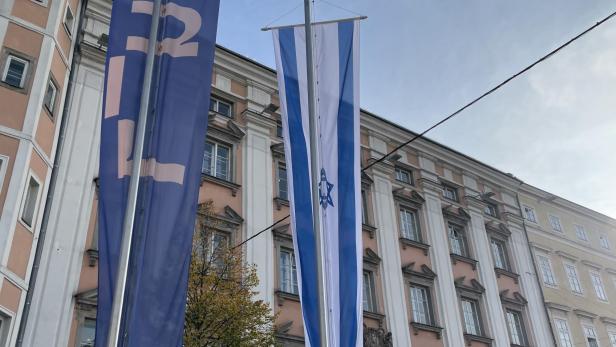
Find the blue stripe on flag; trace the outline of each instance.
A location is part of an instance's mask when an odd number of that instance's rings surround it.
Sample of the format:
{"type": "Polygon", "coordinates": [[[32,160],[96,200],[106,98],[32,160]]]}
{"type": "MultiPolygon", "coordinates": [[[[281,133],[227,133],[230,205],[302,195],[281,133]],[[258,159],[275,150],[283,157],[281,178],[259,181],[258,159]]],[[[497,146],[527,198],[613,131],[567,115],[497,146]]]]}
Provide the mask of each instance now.
{"type": "Polygon", "coordinates": [[[340,100],[338,112],[338,155],[339,161],[338,172],[339,196],[338,207],[339,229],[339,265],[340,329],[340,346],[357,346],[357,318],[358,274],[356,243],[357,233],[356,229],[355,178],[356,174],[354,132],[355,126],[354,109],[353,70],[353,37],[354,21],[338,23],[340,100]]]}
{"type": "Polygon", "coordinates": [[[302,119],[300,101],[300,92],[298,80],[298,70],[295,43],[295,33],[293,28],[279,29],[280,53],[283,67],[289,130],[291,147],[292,169],[294,202],[295,224],[295,234],[297,238],[298,250],[301,264],[302,304],[303,314],[309,341],[312,346],[319,346],[319,316],[318,311],[319,305],[317,283],[318,285],[315,238],[312,217],[311,195],[309,174],[309,165],[307,149],[302,124],[302,119]]]}

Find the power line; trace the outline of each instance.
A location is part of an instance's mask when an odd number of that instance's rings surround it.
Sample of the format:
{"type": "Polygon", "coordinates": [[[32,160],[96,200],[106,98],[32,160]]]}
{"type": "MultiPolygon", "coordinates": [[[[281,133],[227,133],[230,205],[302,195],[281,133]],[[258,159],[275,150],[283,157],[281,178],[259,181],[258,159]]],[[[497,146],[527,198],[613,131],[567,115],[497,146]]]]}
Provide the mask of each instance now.
{"type": "MultiPolygon", "coordinates": [[[[616,11],[615,11],[566,42],[518,72],[503,81],[499,84],[452,113],[422,132],[414,136],[409,140],[401,144],[378,159],[365,166],[361,171],[362,172],[383,161],[396,152],[414,141],[424,136],[425,134],[449,120],[487,96],[491,94],[516,78],[525,73],[540,63],[546,60],[561,50],[591,31],[595,29],[616,15],[616,11]]],[[[288,214],[287,216],[275,222],[271,225],[255,234],[248,239],[233,247],[234,249],[242,245],[290,217],[288,214]]]]}

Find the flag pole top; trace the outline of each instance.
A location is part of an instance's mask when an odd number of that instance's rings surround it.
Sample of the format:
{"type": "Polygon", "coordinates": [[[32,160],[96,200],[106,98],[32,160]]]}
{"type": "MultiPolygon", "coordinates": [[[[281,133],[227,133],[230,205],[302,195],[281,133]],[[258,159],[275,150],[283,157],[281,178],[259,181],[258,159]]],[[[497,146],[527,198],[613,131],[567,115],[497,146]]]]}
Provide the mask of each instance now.
{"type": "MultiPolygon", "coordinates": [[[[314,26],[315,25],[329,24],[332,23],[351,21],[358,20],[364,20],[368,18],[367,16],[355,16],[357,17],[352,17],[340,19],[324,21],[310,23],[314,26]]],[[[302,24],[298,24],[290,25],[279,26],[265,27],[261,28],[261,31],[267,31],[279,29],[288,28],[300,27],[305,25],[303,22],[302,24]]]]}

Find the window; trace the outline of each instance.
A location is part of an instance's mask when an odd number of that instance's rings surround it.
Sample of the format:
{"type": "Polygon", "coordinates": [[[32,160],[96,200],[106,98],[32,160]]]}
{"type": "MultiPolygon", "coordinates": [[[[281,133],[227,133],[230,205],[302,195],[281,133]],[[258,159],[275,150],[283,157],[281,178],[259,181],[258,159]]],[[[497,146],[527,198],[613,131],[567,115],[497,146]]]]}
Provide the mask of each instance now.
{"type": "Polygon", "coordinates": [[[476,300],[465,298],[461,298],[462,306],[462,310],[464,322],[465,332],[469,334],[480,336],[482,335],[481,324],[480,326],[479,308],[478,303],[476,300]]]}
{"type": "Polygon", "coordinates": [[[231,152],[229,147],[215,142],[207,141],[206,143],[204,157],[202,167],[202,173],[213,176],[228,181],[231,179],[230,174],[230,156],[231,152]]]}
{"type": "Polygon", "coordinates": [[[39,195],[40,185],[36,179],[32,176],[30,176],[26,189],[25,195],[22,207],[21,219],[28,227],[32,227],[36,217],[37,208],[39,195]]]}
{"type": "Polygon", "coordinates": [[[428,325],[434,325],[431,300],[430,291],[428,287],[412,284],[410,288],[410,292],[412,309],[412,316],[413,322],[428,325]]]}
{"type": "Polygon", "coordinates": [[[549,219],[550,223],[553,230],[558,232],[562,232],[562,228],[560,220],[558,217],[551,215],[550,214],[549,219]]]}
{"type": "Polygon", "coordinates": [[[281,121],[277,121],[276,126],[276,136],[280,138],[284,137],[283,136],[283,130],[282,123],[281,121]]]}
{"type": "Polygon", "coordinates": [[[64,20],[64,25],[70,37],[71,36],[72,36],[74,24],[74,16],[70,6],[67,5],[64,20]]]}
{"type": "Polygon", "coordinates": [[[79,342],[78,347],[94,347],[95,336],[96,322],[94,319],[86,318],[82,324],[79,329],[79,342]]]}
{"type": "Polygon", "coordinates": [[[211,262],[214,268],[219,269],[223,269],[225,260],[224,257],[224,253],[229,246],[229,238],[227,234],[219,232],[215,232],[212,234],[210,251],[211,257],[211,262]]]}
{"type": "Polygon", "coordinates": [[[574,347],[573,344],[567,323],[565,320],[559,319],[555,319],[554,322],[561,347],[574,347]]]}
{"type": "Polygon", "coordinates": [[[610,332],[608,333],[610,342],[612,347],[616,347],[616,333],[612,332],[610,332]]]}
{"type": "Polygon", "coordinates": [[[458,200],[458,198],[457,189],[453,187],[444,185],[446,186],[443,186],[443,197],[449,200],[451,200],[457,202],[458,200]]]}
{"type": "Polygon", "coordinates": [[[603,301],[607,301],[608,300],[604,287],[601,276],[598,272],[590,272],[591,279],[597,298],[603,301]]]}
{"type": "Polygon", "coordinates": [[[578,239],[584,241],[588,241],[588,236],[586,232],[584,227],[580,225],[575,225],[575,229],[576,235],[578,239]]]}
{"type": "Polygon", "coordinates": [[[363,271],[363,310],[370,312],[376,312],[376,300],[374,280],[374,274],[370,271],[363,271]]]}
{"type": "Polygon", "coordinates": [[[421,242],[421,236],[418,219],[417,212],[406,208],[400,208],[400,220],[401,236],[407,239],[419,242],[421,242]]]}
{"type": "Polygon", "coordinates": [[[286,167],[282,165],[278,165],[278,197],[282,199],[288,200],[288,191],[287,174],[286,167]]]}
{"type": "Polygon", "coordinates": [[[583,292],[578,276],[575,266],[571,264],[565,264],[565,271],[568,278],[569,283],[571,290],[575,293],[582,294],[583,292]]]}
{"type": "Polygon", "coordinates": [[[412,184],[412,175],[410,171],[397,167],[395,169],[395,177],[397,181],[403,182],[408,184],[412,184]]]}
{"type": "Polygon", "coordinates": [[[19,58],[13,55],[8,55],[4,68],[2,76],[2,81],[7,84],[14,87],[19,88],[24,88],[25,83],[29,65],[29,63],[26,59],[19,58]]]}
{"type": "Polygon", "coordinates": [[[362,224],[369,224],[368,208],[367,193],[365,189],[361,189],[362,205],[362,224]]]}
{"type": "Polygon", "coordinates": [[[454,254],[466,257],[468,257],[468,251],[465,233],[463,228],[459,226],[449,223],[448,226],[448,231],[450,243],[451,251],[454,254]]]}
{"type": "Polygon", "coordinates": [[[10,325],[11,321],[11,316],[6,315],[2,312],[0,312],[0,345],[3,346],[9,345],[7,343],[9,332],[10,325]]]}
{"type": "Polygon", "coordinates": [[[550,286],[556,286],[556,282],[552,269],[550,261],[547,257],[539,255],[538,254],[537,259],[541,273],[542,273],[543,281],[546,284],[550,286]]]}
{"type": "Polygon", "coordinates": [[[484,213],[487,215],[494,217],[498,217],[498,209],[496,205],[488,202],[486,205],[484,209],[484,213]]]}
{"type": "Polygon", "coordinates": [[[535,210],[532,208],[528,206],[523,206],[524,214],[526,220],[531,221],[529,222],[537,223],[537,219],[536,217],[535,210]]]}
{"type": "Polygon", "coordinates": [[[526,336],[523,322],[522,317],[520,312],[508,309],[506,309],[506,319],[508,327],[511,343],[516,345],[523,346],[527,346],[527,340],[526,336]]]}
{"type": "Polygon", "coordinates": [[[211,98],[210,101],[210,110],[219,114],[226,117],[232,118],[232,104],[220,100],[215,98],[211,98]]]}
{"type": "Polygon", "coordinates": [[[491,245],[494,261],[497,268],[506,270],[510,270],[507,254],[506,244],[504,241],[496,239],[491,239],[491,245]]]}
{"type": "Polygon", "coordinates": [[[54,83],[51,79],[49,79],[43,102],[46,109],[53,115],[56,97],[57,92],[57,88],[54,83]]]}
{"type": "Polygon", "coordinates": [[[588,344],[589,347],[599,347],[597,338],[596,333],[593,327],[584,325],[583,328],[588,344]]]}
{"type": "Polygon", "coordinates": [[[295,266],[295,255],[292,250],[283,247],[280,251],[280,290],[287,293],[298,294],[299,292],[297,289],[297,269],[295,266]]]}
{"type": "Polygon", "coordinates": [[[610,243],[606,235],[601,235],[600,238],[600,244],[602,248],[610,250],[610,243]]]}

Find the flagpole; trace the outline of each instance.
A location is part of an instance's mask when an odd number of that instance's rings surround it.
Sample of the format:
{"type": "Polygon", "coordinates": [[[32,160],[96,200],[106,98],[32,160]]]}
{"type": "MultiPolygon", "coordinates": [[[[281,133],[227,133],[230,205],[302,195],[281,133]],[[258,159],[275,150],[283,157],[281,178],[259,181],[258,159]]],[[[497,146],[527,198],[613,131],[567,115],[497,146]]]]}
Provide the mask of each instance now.
{"type": "Polygon", "coordinates": [[[307,88],[308,100],[311,168],[313,224],[315,235],[317,258],[317,269],[319,308],[320,346],[324,347],[328,346],[327,320],[327,311],[325,293],[325,280],[323,268],[323,263],[324,259],[323,254],[320,215],[319,191],[318,186],[319,179],[318,140],[317,128],[318,126],[315,110],[316,104],[315,105],[314,87],[315,83],[314,79],[312,29],[311,21],[312,11],[310,0],[304,0],[305,27],[307,72],[307,88]]]}
{"type": "Polygon", "coordinates": [[[107,347],[118,347],[121,340],[120,329],[122,318],[130,254],[138,192],[145,136],[147,119],[149,108],[153,70],[156,51],[160,14],[161,0],[154,0],[153,4],[152,17],[147,52],[140,104],[140,108],[135,137],[132,165],[127,202],[123,223],[121,251],[117,269],[116,284],[114,290],[112,310],[107,338],[107,347]]]}

